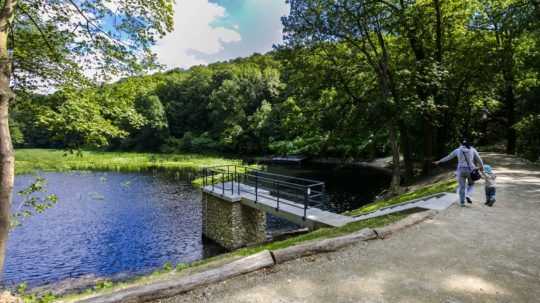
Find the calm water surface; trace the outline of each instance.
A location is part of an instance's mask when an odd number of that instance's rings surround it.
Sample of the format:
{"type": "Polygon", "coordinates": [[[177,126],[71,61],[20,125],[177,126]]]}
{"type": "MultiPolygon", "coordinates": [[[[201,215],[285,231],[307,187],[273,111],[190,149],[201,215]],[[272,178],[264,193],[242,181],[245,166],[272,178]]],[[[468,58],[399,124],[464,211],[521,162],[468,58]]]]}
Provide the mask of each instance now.
{"type": "Polygon", "coordinates": [[[304,178],[319,180],[325,182],[327,197],[326,202],[320,208],[339,213],[350,210],[356,209],[370,202],[388,186],[390,182],[390,176],[376,169],[349,165],[321,164],[265,164],[269,172],[304,178]]]}
{"type": "MultiPolygon", "coordinates": [[[[201,198],[198,191],[187,184],[173,179],[149,174],[104,172],[76,172],[72,173],[39,173],[48,180],[48,191],[57,195],[59,199],[58,204],[44,213],[29,218],[11,232],[8,244],[4,278],[4,283],[10,285],[26,281],[30,286],[34,286],[91,274],[98,276],[114,276],[118,274],[136,275],[152,271],[169,261],[173,264],[190,262],[222,252],[218,246],[202,242],[201,198]]],[[[16,177],[15,192],[31,184],[36,176],[25,175],[16,177]]],[[[13,208],[20,204],[22,198],[15,194],[13,208]]]]}
{"type": "MultiPolygon", "coordinates": [[[[3,284],[10,285],[26,282],[32,287],[78,277],[92,275],[99,277],[123,277],[149,273],[161,267],[168,261],[172,264],[187,263],[225,252],[225,250],[216,245],[202,240],[201,193],[182,178],[178,180],[158,174],[107,172],[72,172],[68,173],[40,173],[47,181],[48,192],[56,194],[59,199],[58,204],[44,213],[29,218],[11,232],[8,244],[3,284]]],[[[388,176],[369,169],[328,165],[268,165],[268,171],[325,181],[327,185],[328,199],[322,208],[337,212],[354,209],[372,200],[389,182],[388,176]]],[[[297,228],[294,224],[268,215],[268,232],[275,232],[297,228]]],[[[15,192],[25,188],[34,181],[36,176],[23,175],[16,178],[15,192]]],[[[15,193],[13,209],[17,208],[22,198],[15,193]]]]}

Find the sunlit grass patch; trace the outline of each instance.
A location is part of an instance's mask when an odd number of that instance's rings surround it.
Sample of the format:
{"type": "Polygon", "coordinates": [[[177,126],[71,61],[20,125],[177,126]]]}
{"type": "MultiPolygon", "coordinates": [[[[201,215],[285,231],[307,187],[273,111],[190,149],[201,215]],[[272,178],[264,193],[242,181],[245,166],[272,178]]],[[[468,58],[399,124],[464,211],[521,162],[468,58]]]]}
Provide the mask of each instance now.
{"type": "Polygon", "coordinates": [[[453,179],[435,183],[410,192],[388,199],[373,202],[362,207],[361,208],[344,213],[345,215],[354,216],[359,215],[373,211],[385,207],[397,204],[427,196],[445,192],[455,192],[457,186],[457,182],[453,179]]]}
{"type": "Polygon", "coordinates": [[[240,165],[242,161],[238,159],[226,158],[221,156],[211,155],[187,154],[156,154],[148,153],[114,152],[84,151],[73,153],[61,150],[45,149],[18,149],[16,152],[16,174],[30,173],[34,171],[67,171],[71,170],[130,171],[164,170],[187,169],[198,170],[206,166],[211,166],[231,164],[235,164],[240,165]]]}

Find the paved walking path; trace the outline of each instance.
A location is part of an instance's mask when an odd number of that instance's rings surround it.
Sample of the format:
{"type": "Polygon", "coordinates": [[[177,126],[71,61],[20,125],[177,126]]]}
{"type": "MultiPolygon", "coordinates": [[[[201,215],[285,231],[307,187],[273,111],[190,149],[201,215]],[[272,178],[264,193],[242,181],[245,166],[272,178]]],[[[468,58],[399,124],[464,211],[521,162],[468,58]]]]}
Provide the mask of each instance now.
{"type": "Polygon", "coordinates": [[[484,154],[485,162],[494,165],[498,178],[498,201],[492,209],[481,204],[483,197],[482,184],[478,184],[474,196],[474,205],[462,209],[455,205],[437,215],[434,219],[403,231],[385,240],[362,243],[337,252],[302,259],[276,266],[271,269],[242,276],[162,301],[167,302],[332,302],[445,302],[449,303],[470,302],[540,302],[540,169],[535,169],[512,157],[495,154],[484,154]]]}

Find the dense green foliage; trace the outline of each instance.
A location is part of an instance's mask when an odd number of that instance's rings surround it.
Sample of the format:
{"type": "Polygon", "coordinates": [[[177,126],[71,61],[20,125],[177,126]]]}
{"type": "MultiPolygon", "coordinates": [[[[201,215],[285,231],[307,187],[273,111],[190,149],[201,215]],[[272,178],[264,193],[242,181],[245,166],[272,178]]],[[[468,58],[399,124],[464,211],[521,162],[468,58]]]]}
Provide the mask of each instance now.
{"type": "Polygon", "coordinates": [[[85,89],[63,88],[48,96],[20,94],[11,118],[15,142],[18,146],[69,148],[95,146],[109,149],[172,152],[221,152],[241,154],[295,154],[363,158],[387,155],[393,150],[403,153],[408,176],[421,168],[428,173],[430,162],[456,145],[460,137],[469,137],[479,144],[507,142],[508,152],[517,150],[533,160],[538,159],[538,114],[540,110],[540,39],[538,9],[534,2],[513,0],[437,1],[398,2],[358,1],[341,7],[332,1],[305,1],[291,1],[291,15],[285,19],[285,44],[271,53],[183,70],[173,70],[152,75],[126,78],[115,83],[85,89]],[[356,9],[358,5],[364,5],[365,10],[356,9]]]}
{"type": "Polygon", "coordinates": [[[518,152],[528,159],[532,161],[537,161],[540,156],[540,114],[525,116],[520,122],[515,125],[515,129],[517,130],[518,134],[518,152]]]}

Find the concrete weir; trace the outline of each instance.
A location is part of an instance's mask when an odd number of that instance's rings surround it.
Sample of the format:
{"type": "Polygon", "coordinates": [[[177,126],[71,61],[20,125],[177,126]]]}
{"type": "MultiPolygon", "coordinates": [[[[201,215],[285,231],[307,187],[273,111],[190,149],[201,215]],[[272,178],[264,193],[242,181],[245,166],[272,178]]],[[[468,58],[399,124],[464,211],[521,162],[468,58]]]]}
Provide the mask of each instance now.
{"type": "Polygon", "coordinates": [[[338,227],[354,221],[352,218],[312,207],[307,209],[304,216],[304,205],[283,199],[281,199],[278,207],[276,200],[269,198],[272,193],[263,189],[257,189],[257,197],[255,197],[255,188],[247,185],[229,182],[203,187],[203,234],[210,239],[229,249],[233,249],[250,244],[262,243],[266,238],[266,212],[311,229],[323,227],[338,227]]]}
{"type": "Polygon", "coordinates": [[[288,220],[309,229],[315,229],[323,227],[340,227],[349,223],[414,209],[423,210],[442,210],[450,206],[456,199],[455,194],[443,193],[387,207],[371,212],[352,217],[334,213],[317,208],[316,200],[324,198],[325,183],[318,181],[275,174],[255,169],[241,168],[234,166],[218,167],[204,169],[203,204],[203,234],[210,239],[229,249],[234,249],[251,244],[257,244],[266,241],[266,213],[288,220]]]}

